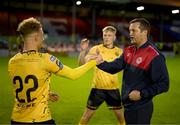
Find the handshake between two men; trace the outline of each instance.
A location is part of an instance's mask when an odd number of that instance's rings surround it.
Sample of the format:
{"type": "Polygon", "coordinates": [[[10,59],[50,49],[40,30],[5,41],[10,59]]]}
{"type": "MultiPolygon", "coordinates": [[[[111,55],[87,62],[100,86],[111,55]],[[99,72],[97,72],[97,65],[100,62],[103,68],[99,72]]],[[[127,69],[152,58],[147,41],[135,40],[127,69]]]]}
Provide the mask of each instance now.
{"type": "Polygon", "coordinates": [[[98,65],[103,62],[104,62],[103,58],[98,49],[96,49],[96,53],[94,54],[89,54],[85,57],[85,61],[86,63],[90,61],[91,60],[96,60],[97,64],[98,65]]]}

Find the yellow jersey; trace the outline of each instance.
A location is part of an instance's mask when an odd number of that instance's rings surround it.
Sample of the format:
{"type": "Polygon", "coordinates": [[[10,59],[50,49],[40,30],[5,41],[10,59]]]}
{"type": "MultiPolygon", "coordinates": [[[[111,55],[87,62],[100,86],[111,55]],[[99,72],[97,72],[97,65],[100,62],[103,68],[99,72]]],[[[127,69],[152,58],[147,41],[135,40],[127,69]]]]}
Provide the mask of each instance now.
{"type": "Polygon", "coordinates": [[[19,53],[10,59],[8,66],[8,70],[11,81],[12,82],[15,96],[15,102],[14,107],[12,113],[12,120],[18,122],[30,122],[28,123],[37,122],[41,122],[46,121],[52,119],[48,105],[48,101],[49,88],[50,78],[52,73],[65,77],[72,79],[76,79],[80,77],[82,75],[88,70],[96,65],[96,61],[91,61],[80,67],[73,69],[70,68],[62,64],[56,57],[51,55],[47,53],[41,53],[34,51],[29,51],[25,53],[19,53]]]}
{"type": "MultiPolygon", "coordinates": [[[[92,87],[94,88],[101,89],[110,90],[115,89],[119,89],[119,85],[118,74],[114,74],[114,75],[107,73],[96,67],[94,69],[94,75],[92,83],[92,87]]],[[[115,47],[111,49],[107,48],[102,44],[98,45],[97,45],[90,49],[90,50],[87,56],[90,55],[98,53],[96,52],[98,51],[102,56],[104,60],[110,62],[117,58],[118,57],[122,54],[122,49],[121,49],[117,47],[115,47]]]]}

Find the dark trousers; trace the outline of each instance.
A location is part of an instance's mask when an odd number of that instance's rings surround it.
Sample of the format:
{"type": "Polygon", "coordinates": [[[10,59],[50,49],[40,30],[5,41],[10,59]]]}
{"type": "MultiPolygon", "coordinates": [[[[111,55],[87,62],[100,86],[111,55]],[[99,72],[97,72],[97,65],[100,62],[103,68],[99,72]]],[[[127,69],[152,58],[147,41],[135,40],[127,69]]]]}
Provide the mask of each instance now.
{"type": "Polygon", "coordinates": [[[39,125],[37,124],[41,125],[39,124],[44,125],[44,124],[51,125],[56,125],[55,121],[53,119],[51,120],[50,120],[42,122],[28,123],[23,122],[19,122],[13,121],[11,119],[11,125],[20,125],[18,124],[23,125],[39,125]]]}
{"type": "Polygon", "coordinates": [[[151,102],[148,103],[137,109],[133,110],[131,110],[125,109],[124,113],[125,117],[126,125],[135,124],[141,124],[150,125],[151,117],[152,119],[153,107],[153,103],[151,102]]]}

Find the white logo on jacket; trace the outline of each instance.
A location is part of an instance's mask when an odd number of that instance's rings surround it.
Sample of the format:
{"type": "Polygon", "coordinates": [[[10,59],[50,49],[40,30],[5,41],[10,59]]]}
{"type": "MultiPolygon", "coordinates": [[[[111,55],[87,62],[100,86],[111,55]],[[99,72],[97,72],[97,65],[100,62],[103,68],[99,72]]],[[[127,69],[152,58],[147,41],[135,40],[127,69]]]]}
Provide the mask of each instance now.
{"type": "Polygon", "coordinates": [[[138,57],[136,60],[136,63],[139,64],[142,62],[142,57],[138,57]]]}

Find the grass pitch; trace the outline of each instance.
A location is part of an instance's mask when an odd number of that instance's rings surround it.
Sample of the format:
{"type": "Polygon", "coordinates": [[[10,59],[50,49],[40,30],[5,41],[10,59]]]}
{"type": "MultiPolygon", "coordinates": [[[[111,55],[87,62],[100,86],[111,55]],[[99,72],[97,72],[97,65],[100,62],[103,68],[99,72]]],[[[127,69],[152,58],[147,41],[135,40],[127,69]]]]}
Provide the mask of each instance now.
{"type": "MultiPolygon", "coordinates": [[[[86,106],[87,99],[91,88],[91,83],[93,75],[93,70],[90,70],[83,76],[79,79],[75,81],[70,80],[60,77],[53,75],[51,81],[51,90],[57,92],[60,96],[60,100],[55,103],[50,103],[51,113],[52,111],[52,116],[55,120],[57,124],[77,124],[81,117],[83,113],[86,106]]],[[[170,89],[168,93],[160,94],[162,95],[154,97],[154,110],[153,117],[151,123],[154,124],[180,124],[180,103],[179,99],[180,95],[180,57],[167,57],[167,64],[170,77],[170,89]]],[[[0,57],[0,124],[9,124],[10,120],[13,103],[14,98],[12,90],[12,84],[9,79],[8,75],[7,68],[9,57],[0,57]]],[[[89,124],[117,124],[117,121],[113,113],[107,108],[104,103],[97,111],[91,120],[89,124]]],[[[73,68],[77,67],[77,58],[63,57],[59,57],[62,63],[73,68]]],[[[121,82],[121,77],[120,80],[121,82]]]]}

